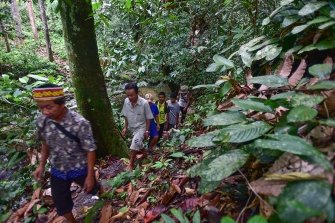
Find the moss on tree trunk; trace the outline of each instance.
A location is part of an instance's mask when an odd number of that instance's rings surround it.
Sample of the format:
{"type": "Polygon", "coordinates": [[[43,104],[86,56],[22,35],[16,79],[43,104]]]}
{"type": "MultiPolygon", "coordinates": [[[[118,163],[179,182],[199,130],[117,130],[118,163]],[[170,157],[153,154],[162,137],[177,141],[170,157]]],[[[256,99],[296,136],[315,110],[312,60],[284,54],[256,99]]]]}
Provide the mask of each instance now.
{"type": "Polygon", "coordinates": [[[107,93],[103,74],[99,63],[98,52],[94,27],[94,21],[92,17],[92,8],[90,0],[72,0],[71,4],[67,4],[68,1],[60,1],[61,6],[60,9],[63,26],[65,40],[73,83],[78,106],[83,115],[91,122],[93,132],[98,148],[97,152],[100,157],[111,154],[123,157],[127,155],[126,145],[120,134],[114,122],[111,105],[107,93]]]}

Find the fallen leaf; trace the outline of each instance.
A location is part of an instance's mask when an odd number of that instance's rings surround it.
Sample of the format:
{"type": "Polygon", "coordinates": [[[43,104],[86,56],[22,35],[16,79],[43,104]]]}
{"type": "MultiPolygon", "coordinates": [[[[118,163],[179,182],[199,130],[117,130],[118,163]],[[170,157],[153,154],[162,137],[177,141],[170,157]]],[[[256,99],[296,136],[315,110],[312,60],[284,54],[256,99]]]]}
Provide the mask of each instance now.
{"type": "Polygon", "coordinates": [[[109,222],[109,220],[112,216],[112,207],[110,203],[106,203],[102,209],[101,208],[100,214],[101,212],[101,216],[99,222],[100,223],[105,223],[109,222]]]}
{"type": "Polygon", "coordinates": [[[284,61],[281,65],[278,72],[277,73],[279,76],[284,77],[288,77],[290,75],[292,68],[293,62],[293,58],[292,54],[288,55],[287,55],[284,61]]]}
{"type": "Polygon", "coordinates": [[[168,209],[167,208],[165,205],[158,205],[147,212],[144,218],[144,223],[148,223],[153,221],[154,220],[164,212],[168,209]]]}
{"type": "Polygon", "coordinates": [[[199,205],[199,201],[200,199],[196,197],[194,198],[190,198],[183,201],[180,207],[183,211],[184,212],[191,210],[193,210],[199,205]]]}
{"type": "Polygon", "coordinates": [[[139,191],[135,191],[133,192],[132,192],[129,198],[129,205],[132,206],[135,204],[139,196],[140,192],[139,191]]]}
{"type": "Polygon", "coordinates": [[[196,190],[194,189],[190,189],[192,188],[185,187],[185,193],[188,195],[192,195],[196,194],[196,190]]]}
{"type": "Polygon", "coordinates": [[[298,67],[295,71],[290,77],[289,80],[288,79],[290,85],[294,87],[296,86],[303,76],[307,67],[307,63],[306,63],[305,59],[302,59],[298,67]]]}
{"type": "Polygon", "coordinates": [[[40,199],[41,192],[41,188],[37,188],[34,192],[32,196],[31,200],[40,199]]]}
{"type": "Polygon", "coordinates": [[[181,190],[179,186],[175,184],[172,184],[172,186],[177,193],[180,194],[181,192],[181,190]]]}

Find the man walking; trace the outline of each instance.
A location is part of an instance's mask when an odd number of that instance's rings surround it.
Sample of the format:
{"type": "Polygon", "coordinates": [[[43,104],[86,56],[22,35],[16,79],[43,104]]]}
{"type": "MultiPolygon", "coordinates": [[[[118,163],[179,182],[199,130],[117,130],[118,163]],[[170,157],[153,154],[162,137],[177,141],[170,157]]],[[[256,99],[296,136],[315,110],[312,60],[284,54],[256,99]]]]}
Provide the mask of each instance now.
{"type": "Polygon", "coordinates": [[[124,102],[123,108],[122,109],[122,113],[125,118],[125,125],[122,131],[122,135],[125,136],[127,131],[129,129],[133,136],[130,148],[131,152],[130,156],[129,169],[133,171],[135,159],[137,154],[142,153],[145,158],[148,154],[144,148],[143,139],[149,137],[150,120],[154,118],[150,109],[148,102],[143,98],[138,95],[138,88],[136,83],[129,83],[125,85],[125,90],[127,97],[124,102]]]}
{"type": "Polygon", "coordinates": [[[38,107],[42,114],[37,119],[37,130],[39,138],[42,142],[41,157],[39,165],[32,175],[39,181],[44,173],[46,163],[48,158],[51,165],[51,176],[50,180],[52,197],[58,214],[65,217],[69,223],[74,223],[75,219],[72,213],[73,203],[70,188],[73,181],[83,187],[85,192],[94,194],[102,190],[100,184],[96,181],[94,171],[94,166],[96,159],[96,146],[94,141],[90,123],[78,113],[68,110],[65,105],[65,100],[63,88],[53,84],[45,84],[33,89],[33,97],[36,102],[38,107]]]}

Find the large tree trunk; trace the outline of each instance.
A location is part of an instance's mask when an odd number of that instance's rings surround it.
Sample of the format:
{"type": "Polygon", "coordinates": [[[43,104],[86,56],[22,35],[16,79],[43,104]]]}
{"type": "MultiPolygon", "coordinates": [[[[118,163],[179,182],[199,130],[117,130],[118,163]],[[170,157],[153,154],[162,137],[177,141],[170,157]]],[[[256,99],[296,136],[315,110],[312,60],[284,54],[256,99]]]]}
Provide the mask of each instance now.
{"type": "Polygon", "coordinates": [[[10,47],[8,39],[8,35],[3,24],[2,20],[0,18],[0,31],[2,34],[3,35],[6,47],[6,51],[8,52],[12,51],[10,49],[10,47]]]}
{"type": "Polygon", "coordinates": [[[71,74],[78,106],[83,115],[91,122],[93,133],[97,143],[98,149],[97,153],[100,157],[111,154],[123,157],[127,155],[126,145],[119,132],[114,121],[110,102],[108,96],[102,71],[99,63],[98,52],[94,27],[94,21],[92,17],[92,11],[91,0],[72,0],[69,6],[65,1],[60,1],[61,6],[60,10],[68,56],[69,60],[71,74]]]}
{"type": "Polygon", "coordinates": [[[32,0],[28,0],[27,4],[27,8],[30,22],[34,37],[34,38],[37,42],[38,38],[38,32],[36,26],[35,17],[33,9],[33,4],[32,0]]]}
{"type": "Polygon", "coordinates": [[[47,18],[45,9],[45,5],[44,0],[38,0],[39,5],[40,9],[41,16],[42,22],[44,26],[44,31],[46,44],[46,48],[48,56],[49,61],[54,61],[53,55],[51,47],[51,43],[49,33],[47,18]]]}
{"type": "Polygon", "coordinates": [[[11,3],[11,7],[13,19],[15,22],[16,32],[19,39],[22,44],[23,36],[22,25],[21,21],[21,17],[20,15],[18,6],[16,0],[12,0],[11,3]]]}

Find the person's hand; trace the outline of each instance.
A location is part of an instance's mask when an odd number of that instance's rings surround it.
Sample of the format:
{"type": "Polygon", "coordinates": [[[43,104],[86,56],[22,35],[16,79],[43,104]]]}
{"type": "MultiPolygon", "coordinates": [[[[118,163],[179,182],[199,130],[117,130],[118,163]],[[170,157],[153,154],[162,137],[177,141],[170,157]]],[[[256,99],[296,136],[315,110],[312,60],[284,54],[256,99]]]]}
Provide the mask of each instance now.
{"type": "Polygon", "coordinates": [[[43,165],[39,165],[33,173],[33,177],[37,180],[41,180],[41,178],[44,173],[45,167],[43,165]]]}
{"type": "Polygon", "coordinates": [[[160,125],[158,123],[157,125],[157,131],[161,130],[160,129],[160,125]]]}
{"type": "Polygon", "coordinates": [[[127,129],[125,128],[123,128],[121,134],[124,138],[125,137],[127,132],[127,129]]]}
{"type": "Polygon", "coordinates": [[[144,136],[144,137],[146,140],[149,136],[149,131],[145,131],[144,136]]]}
{"type": "Polygon", "coordinates": [[[93,188],[95,183],[94,176],[95,175],[87,175],[86,179],[85,180],[83,188],[86,193],[90,193],[91,192],[93,188]]]}

